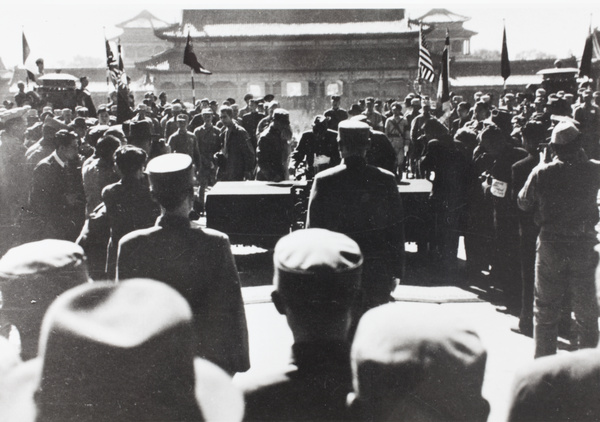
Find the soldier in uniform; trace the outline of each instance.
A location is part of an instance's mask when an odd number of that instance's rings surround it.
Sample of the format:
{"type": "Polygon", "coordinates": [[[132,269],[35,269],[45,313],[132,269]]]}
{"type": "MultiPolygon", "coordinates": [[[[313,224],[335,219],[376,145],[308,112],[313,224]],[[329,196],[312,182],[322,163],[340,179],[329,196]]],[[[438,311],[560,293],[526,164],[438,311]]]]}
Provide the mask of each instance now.
{"type": "Polygon", "coordinates": [[[150,161],[147,167],[153,196],[161,206],[161,215],[154,227],[135,231],[124,236],[119,243],[117,263],[117,280],[146,277],[165,282],[174,288],[188,300],[192,308],[196,335],[195,354],[218,365],[230,374],[246,371],[249,367],[248,334],[239,278],[228,237],[222,233],[209,229],[204,229],[188,218],[193,204],[193,183],[192,160],[188,155],[175,153],[160,156],[150,161]]]}
{"type": "Polygon", "coordinates": [[[343,161],[340,165],[323,171],[315,177],[309,200],[307,222],[307,228],[323,228],[346,234],[358,243],[365,257],[364,275],[362,288],[365,301],[363,309],[377,306],[390,300],[390,294],[395,288],[395,278],[401,277],[403,269],[404,247],[403,216],[402,204],[393,173],[367,164],[366,155],[369,145],[369,126],[365,123],[354,120],[347,120],[340,123],[338,143],[343,161]]]}
{"type": "Polygon", "coordinates": [[[197,174],[199,186],[199,212],[205,212],[205,194],[206,188],[213,186],[216,182],[216,177],[217,167],[213,156],[219,151],[220,145],[220,135],[221,131],[212,124],[212,110],[206,108],[201,111],[201,116],[205,123],[197,128],[194,132],[200,156],[199,166],[197,170],[197,174]]]}
{"type": "Polygon", "coordinates": [[[249,134],[233,120],[233,111],[230,107],[224,106],[220,108],[220,118],[224,128],[221,133],[220,140],[221,150],[215,156],[218,166],[217,179],[221,181],[234,181],[251,180],[252,178],[255,165],[255,154],[251,143],[249,134]]]}
{"type": "Polygon", "coordinates": [[[261,113],[257,111],[257,100],[251,98],[249,101],[249,109],[242,117],[242,124],[243,128],[247,131],[250,137],[254,150],[256,150],[257,138],[256,132],[259,123],[264,117],[265,119],[265,114],[261,113]]]}
{"type": "Polygon", "coordinates": [[[324,112],[324,116],[328,118],[328,129],[332,130],[337,131],[339,123],[344,120],[348,119],[348,112],[340,107],[341,96],[337,95],[331,95],[331,103],[332,107],[324,112]]]}
{"type": "Polygon", "coordinates": [[[96,117],[96,109],[92,99],[91,94],[87,88],[89,81],[86,75],[80,78],[80,88],[76,90],[76,103],[81,106],[88,108],[89,117],[96,117]]]}
{"type": "Polygon", "coordinates": [[[340,161],[339,150],[337,144],[337,132],[328,128],[328,119],[324,116],[316,116],[314,120],[312,130],[303,133],[295,150],[292,154],[290,167],[294,172],[297,180],[303,174],[307,180],[313,179],[314,175],[325,169],[338,165],[340,161]],[[302,167],[304,167],[304,171],[300,172],[302,167]]]}
{"type": "Polygon", "coordinates": [[[276,290],[272,294],[273,302],[279,313],[285,316],[294,337],[292,349],[292,363],[281,370],[257,374],[253,377],[241,377],[239,383],[245,393],[246,405],[245,421],[319,421],[348,420],[346,405],[346,395],[351,389],[351,377],[348,333],[351,321],[351,308],[360,287],[362,256],[358,245],[345,235],[321,229],[309,229],[296,231],[282,238],[276,246],[274,253],[274,285],[276,290]]]}
{"type": "Polygon", "coordinates": [[[124,235],[135,230],[151,227],[155,222],[160,213],[160,208],[157,203],[152,200],[147,175],[143,172],[147,159],[147,154],[140,148],[130,145],[124,145],[115,152],[115,161],[122,180],[105,187],[102,192],[102,199],[106,207],[106,215],[110,229],[110,237],[108,245],[108,252],[104,255],[106,259],[106,272],[110,279],[114,279],[116,263],[118,243],[124,235]]]}
{"type": "Polygon", "coordinates": [[[197,143],[193,133],[187,130],[188,126],[189,118],[186,113],[182,113],[177,116],[176,121],[179,129],[169,137],[167,145],[168,145],[173,153],[181,153],[189,155],[192,159],[197,172],[200,162],[200,155],[197,143]]]}
{"type": "Polygon", "coordinates": [[[537,241],[534,300],[534,334],[536,358],[556,354],[557,332],[561,306],[566,295],[571,294],[571,303],[576,319],[578,330],[578,342],[574,345],[579,348],[597,347],[598,341],[598,306],[596,294],[595,272],[599,257],[593,247],[598,243],[596,228],[598,217],[597,195],[600,188],[600,162],[589,160],[583,150],[583,144],[580,132],[572,122],[559,122],[552,131],[550,146],[556,155],[551,163],[533,169],[518,196],[518,205],[521,210],[535,210],[535,223],[541,228],[537,241]]]}
{"type": "Polygon", "coordinates": [[[61,239],[75,241],[81,231],[85,218],[85,206],[86,202],[81,171],[78,160],[78,139],[76,133],[62,130],[56,133],[56,150],[38,163],[34,170],[32,187],[29,200],[30,208],[36,220],[31,232],[32,240],[47,238],[61,239]]]}
{"type": "Polygon", "coordinates": [[[273,119],[268,128],[259,136],[256,153],[257,163],[257,180],[279,182],[288,179],[287,164],[290,153],[289,141],[291,140],[292,135],[290,127],[289,114],[285,109],[276,109],[273,114],[273,119]]]}
{"type": "Polygon", "coordinates": [[[369,121],[371,122],[371,126],[376,130],[382,132],[384,129],[385,118],[375,109],[375,101],[373,97],[369,97],[365,99],[366,109],[362,114],[366,116],[369,121]]]}

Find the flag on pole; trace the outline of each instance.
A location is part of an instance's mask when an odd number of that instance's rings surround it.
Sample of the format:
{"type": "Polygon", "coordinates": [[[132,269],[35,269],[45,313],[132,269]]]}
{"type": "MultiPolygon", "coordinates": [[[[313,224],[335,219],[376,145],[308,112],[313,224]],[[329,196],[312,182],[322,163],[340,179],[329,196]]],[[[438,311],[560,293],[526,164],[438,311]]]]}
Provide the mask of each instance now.
{"type": "Polygon", "coordinates": [[[419,30],[419,48],[418,71],[418,80],[425,80],[429,82],[433,82],[435,77],[432,59],[422,30],[422,25],[420,25],[419,30]]]}
{"type": "Polygon", "coordinates": [[[592,72],[592,59],[594,46],[593,41],[593,34],[591,26],[590,27],[589,34],[586,40],[583,53],[581,59],[579,70],[579,77],[588,76],[586,77],[591,78],[592,72]]]}
{"type": "Polygon", "coordinates": [[[187,40],[184,52],[183,63],[193,69],[195,73],[202,74],[213,74],[209,70],[205,69],[199,62],[195,54],[193,48],[192,41],[189,31],[188,33],[187,40]]]}
{"type": "Polygon", "coordinates": [[[23,63],[24,65],[27,59],[30,54],[30,48],[29,46],[26,38],[24,32],[22,34],[22,38],[23,58],[23,63]]]}
{"type": "Polygon", "coordinates": [[[120,37],[118,40],[118,66],[120,71],[122,71],[124,70],[124,66],[122,56],[122,48],[120,42],[120,37]]]}
{"type": "Polygon", "coordinates": [[[115,60],[114,55],[110,46],[110,45],[109,41],[105,38],[105,45],[107,60],[107,67],[110,71],[113,67],[117,66],[117,64],[115,60]]]}
{"type": "MultiPolygon", "coordinates": [[[[30,48],[29,46],[26,38],[24,32],[22,32],[22,39],[23,61],[23,65],[25,65],[27,59],[30,54],[30,48]]],[[[27,75],[27,79],[30,81],[35,82],[36,80],[35,75],[33,72],[26,68],[27,75]]]]}
{"type": "Polygon", "coordinates": [[[505,81],[511,74],[510,63],[508,55],[506,35],[506,31],[505,26],[503,32],[503,37],[501,57],[501,75],[505,81]]]}
{"type": "Polygon", "coordinates": [[[438,101],[442,104],[450,100],[449,93],[449,53],[450,43],[449,32],[447,28],[444,49],[442,55],[441,69],[438,87],[438,94],[437,92],[438,101]]]}
{"type": "Polygon", "coordinates": [[[449,119],[452,112],[452,106],[450,100],[449,73],[449,57],[450,43],[449,32],[447,28],[444,49],[442,55],[441,69],[438,84],[438,88],[437,99],[443,113],[440,117],[439,120],[447,126],[449,126],[449,119]]]}

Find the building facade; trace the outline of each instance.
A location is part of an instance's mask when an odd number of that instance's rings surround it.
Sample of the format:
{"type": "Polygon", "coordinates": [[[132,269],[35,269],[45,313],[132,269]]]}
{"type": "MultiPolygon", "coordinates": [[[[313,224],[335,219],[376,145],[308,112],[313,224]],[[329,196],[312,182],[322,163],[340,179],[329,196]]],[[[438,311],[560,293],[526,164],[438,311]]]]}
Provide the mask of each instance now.
{"type": "Polygon", "coordinates": [[[147,60],[152,56],[160,53],[169,48],[172,44],[155,36],[154,32],[173,24],[157,18],[145,9],[134,17],[118,24],[114,26],[122,30],[121,34],[110,40],[116,43],[119,39],[124,52],[124,66],[127,68],[132,68],[136,62],[147,60]]]}
{"type": "MultiPolygon", "coordinates": [[[[353,10],[184,10],[181,24],[154,31],[157,37],[173,44],[170,49],[147,60],[136,63],[136,67],[150,74],[156,90],[165,90],[188,100],[191,96],[191,70],[181,62],[187,36],[191,35],[195,53],[204,67],[212,71],[213,75],[195,75],[196,98],[207,97],[220,100],[230,97],[241,99],[248,92],[258,96],[273,94],[287,108],[321,108],[331,94],[343,95],[346,103],[368,95],[378,96],[382,98],[403,96],[412,90],[417,71],[418,37],[419,25],[411,25],[405,17],[404,9],[353,10]]],[[[432,31],[427,25],[424,31],[432,31]]]]}

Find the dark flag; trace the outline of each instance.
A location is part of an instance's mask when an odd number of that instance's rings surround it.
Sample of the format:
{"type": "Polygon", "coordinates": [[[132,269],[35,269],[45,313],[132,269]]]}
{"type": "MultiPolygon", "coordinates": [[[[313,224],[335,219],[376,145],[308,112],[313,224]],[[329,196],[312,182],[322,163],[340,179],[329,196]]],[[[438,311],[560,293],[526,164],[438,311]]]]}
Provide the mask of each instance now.
{"type": "Polygon", "coordinates": [[[22,33],[22,37],[23,57],[23,63],[24,65],[30,53],[30,48],[29,46],[26,38],[24,32],[22,33]]]}
{"type": "MultiPolygon", "coordinates": [[[[30,48],[29,46],[26,38],[24,32],[22,34],[22,38],[23,60],[23,65],[25,65],[27,59],[30,54],[30,48]]],[[[26,68],[27,76],[28,80],[35,82],[36,80],[35,75],[33,72],[26,68]]]]}
{"type": "Polygon", "coordinates": [[[116,61],[108,40],[106,38],[105,40],[105,45],[107,60],[107,67],[109,71],[113,69],[113,68],[118,66],[116,61]]]}
{"type": "Polygon", "coordinates": [[[505,81],[511,74],[510,63],[508,55],[506,36],[506,30],[504,26],[503,37],[501,57],[501,75],[505,81]]]}
{"type": "Polygon", "coordinates": [[[122,48],[120,43],[120,39],[119,37],[118,44],[118,66],[120,71],[123,71],[124,69],[123,61],[122,56],[122,48]]]}
{"type": "Polygon", "coordinates": [[[422,24],[419,30],[419,46],[418,69],[418,80],[425,80],[429,82],[433,82],[435,77],[434,69],[433,64],[431,57],[424,34],[422,32],[422,24]]]}
{"type": "Polygon", "coordinates": [[[437,95],[438,101],[442,104],[450,100],[449,93],[449,54],[450,42],[448,29],[446,33],[445,46],[442,55],[441,69],[437,95]]]}
{"type": "Polygon", "coordinates": [[[447,29],[446,34],[445,46],[442,55],[441,68],[438,86],[438,91],[437,95],[438,103],[443,113],[439,120],[447,126],[449,126],[449,119],[452,112],[452,108],[450,100],[449,75],[449,57],[450,43],[449,32],[447,29]]]}
{"type": "Polygon", "coordinates": [[[187,40],[184,52],[183,63],[193,69],[195,73],[202,74],[213,74],[209,70],[205,69],[198,61],[196,56],[193,50],[192,40],[190,35],[188,32],[187,40]]]}
{"type": "Polygon", "coordinates": [[[593,45],[593,33],[590,27],[590,32],[586,40],[583,53],[581,59],[579,70],[579,77],[588,76],[586,77],[591,78],[592,74],[592,67],[593,45]]]}

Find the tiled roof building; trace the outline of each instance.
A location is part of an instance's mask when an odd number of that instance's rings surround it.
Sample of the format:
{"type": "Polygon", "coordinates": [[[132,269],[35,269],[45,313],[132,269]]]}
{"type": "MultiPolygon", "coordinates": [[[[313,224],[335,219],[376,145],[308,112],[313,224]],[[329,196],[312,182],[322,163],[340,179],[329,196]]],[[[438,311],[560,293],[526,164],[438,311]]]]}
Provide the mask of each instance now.
{"type": "Polygon", "coordinates": [[[155,31],[157,37],[173,43],[172,48],[147,60],[135,63],[137,68],[146,70],[153,76],[155,89],[181,89],[181,95],[189,96],[190,70],[182,62],[184,45],[188,32],[192,38],[196,54],[203,66],[213,72],[211,76],[198,75],[196,79],[197,93],[219,99],[228,97],[241,98],[247,91],[259,96],[271,93],[280,98],[324,98],[330,94],[342,94],[353,99],[366,95],[393,96],[402,95],[410,91],[416,75],[418,44],[418,26],[409,24],[402,9],[354,10],[322,10],[184,10],[182,17],[182,23],[155,31]]]}
{"type": "Polygon", "coordinates": [[[153,55],[161,52],[170,47],[170,43],[160,39],[154,35],[154,31],[171,25],[171,23],[166,22],[156,17],[149,12],[145,10],[134,17],[116,25],[116,27],[121,29],[122,33],[111,40],[116,41],[120,39],[124,54],[124,63],[126,67],[133,67],[135,62],[145,60],[153,55]]]}

